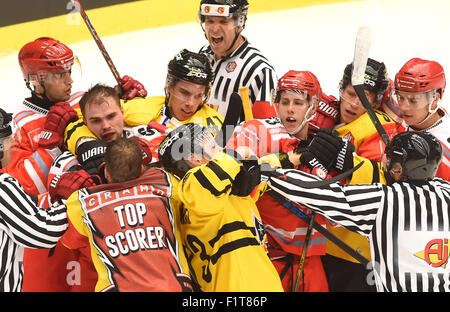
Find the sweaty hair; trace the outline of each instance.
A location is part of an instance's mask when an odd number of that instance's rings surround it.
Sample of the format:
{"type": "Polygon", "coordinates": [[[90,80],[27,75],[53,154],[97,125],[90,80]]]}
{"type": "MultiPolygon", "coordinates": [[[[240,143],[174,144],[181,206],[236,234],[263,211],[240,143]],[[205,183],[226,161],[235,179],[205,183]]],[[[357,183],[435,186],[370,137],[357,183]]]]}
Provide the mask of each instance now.
{"type": "Polygon", "coordinates": [[[123,138],[119,138],[109,143],[108,143],[104,157],[105,165],[111,179],[112,183],[128,181],[138,178],[141,174],[141,170],[143,155],[142,150],[137,141],[133,139],[123,138]]]}
{"type": "Polygon", "coordinates": [[[97,83],[88,90],[82,97],[79,102],[80,108],[83,115],[85,114],[85,109],[88,104],[99,104],[103,103],[105,98],[110,97],[114,98],[116,103],[120,108],[120,100],[117,91],[113,88],[100,83],[97,83]]]}

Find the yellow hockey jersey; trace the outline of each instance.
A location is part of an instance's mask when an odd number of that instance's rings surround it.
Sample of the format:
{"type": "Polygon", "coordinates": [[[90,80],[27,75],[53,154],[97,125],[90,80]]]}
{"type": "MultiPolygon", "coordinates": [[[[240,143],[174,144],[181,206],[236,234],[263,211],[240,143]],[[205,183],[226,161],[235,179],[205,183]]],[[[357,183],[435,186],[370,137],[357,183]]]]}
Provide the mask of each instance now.
{"type": "Polygon", "coordinates": [[[202,291],[246,292],[269,291],[283,291],[279,275],[268,257],[265,245],[266,237],[259,212],[252,196],[240,197],[230,194],[233,182],[242,165],[232,157],[223,153],[218,153],[211,161],[206,164],[191,169],[179,183],[178,188],[178,196],[183,205],[176,222],[179,226],[185,252],[191,271],[191,278],[198,283],[202,291]]]}
{"type": "MultiPolygon", "coordinates": [[[[224,118],[217,112],[207,105],[202,105],[200,109],[190,118],[184,121],[180,121],[173,117],[169,119],[164,112],[165,108],[165,96],[154,96],[145,98],[137,98],[127,101],[121,100],[121,104],[124,110],[125,120],[124,122],[126,126],[131,127],[142,125],[146,125],[151,121],[155,121],[172,129],[182,124],[191,123],[196,123],[201,124],[209,129],[212,133],[216,134],[221,128],[224,118]]],[[[97,138],[83,122],[81,113],[78,109],[79,120],[71,123],[66,127],[65,134],[65,144],[68,150],[75,154],[76,146],[79,139],[86,137],[97,138]]]]}

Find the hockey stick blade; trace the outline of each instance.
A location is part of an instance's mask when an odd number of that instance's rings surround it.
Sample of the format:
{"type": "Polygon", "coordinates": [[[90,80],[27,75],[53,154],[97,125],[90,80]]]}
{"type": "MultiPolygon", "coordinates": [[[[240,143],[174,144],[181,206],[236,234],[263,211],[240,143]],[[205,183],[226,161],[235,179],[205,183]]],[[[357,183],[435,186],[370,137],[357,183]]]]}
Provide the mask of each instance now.
{"type": "Polygon", "coordinates": [[[264,171],[263,175],[264,175],[286,181],[293,184],[303,188],[309,189],[316,188],[320,188],[324,186],[327,186],[349,176],[354,172],[360,168],[364,164],[364,160],[356,166],[344,172],[329,179],[320,180],[316,181],[305,181],[293,179],[275,171],[264,171]]]}
{"type": "Polygon", "coordinates": [[[356,38],[353,62],[353,69],[351,81],[357,95],[367,112],[372,122],[384,143],[386,146],[390,142],[389,137],[381,124],[365,94],[364,89],[365,72],[372,39],[372,31],[367,27],[361,27],[358,31],[356,38]]]}
{"type": "Polygon", "coordinates": [[[232,134],[237,123],[238,123],[241,113],[243,109],[243,105],[241,97],[238,93],[234,92],[230,95],[230,100],[227,112],[223,123],[221,128],[219,132],[216,136],[216,141],[221,147],[225,146],[232,134]]]}
{"type": "Polygon", "coordinates": [[[365,71],[370,49],[371,45],[372,37],[372,31],[367,27],[362,27],[358,30],[356,38],[353,62],[353,71],[351,79],[353,86],[358,85],[363,85],[364,81],[365,71]]]}

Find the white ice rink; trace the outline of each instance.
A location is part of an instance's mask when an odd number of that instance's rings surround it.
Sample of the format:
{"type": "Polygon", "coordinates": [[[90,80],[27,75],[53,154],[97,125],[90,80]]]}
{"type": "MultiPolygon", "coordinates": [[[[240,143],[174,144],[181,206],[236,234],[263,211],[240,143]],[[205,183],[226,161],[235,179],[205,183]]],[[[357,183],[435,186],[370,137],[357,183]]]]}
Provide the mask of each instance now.
{"type": "MultiPolygon", "coordinates": [[[[373,39],[370,57],[385,63],[391,79],[404,63],[412,57],[419,57],[438,61],[448,73],[450,69],[450,21],[448,17],[450,10],[450,0],[373,0],[313,6],[297,9],[249,15],[246,27],[243,33],[251,43],[262,51],[274,66],[279,77],[290,69],[313,71],[317,75],[325,92],[337,96],[337,86],[344,68],[352,59],[356,32],[360,26],[369,26],[373,32],[373,39]]],[[[182,48],[196,51],[207,42],[198,23],[190,23],[175,26],[156,28],[101,38],[104,44],[121,75],[130,75],[144,83],[150,95],[162,95],[167,66],[170,59],[182,48]]],[[[100,82],[112,85],[116,84],[111,73],[93,40],[69,44],[82,63],[82,77],[74,83],[72,91],[86,90],[90,85],[100,82]]],[[[0,93],[2,97],[0,106],[8,111],[13,112],[15,108],[29,92],[25,87],[17,60],[17,51],[0,57],[0,93]]],[[[90,19],[94,26],[96,20],[90,19]]]]}

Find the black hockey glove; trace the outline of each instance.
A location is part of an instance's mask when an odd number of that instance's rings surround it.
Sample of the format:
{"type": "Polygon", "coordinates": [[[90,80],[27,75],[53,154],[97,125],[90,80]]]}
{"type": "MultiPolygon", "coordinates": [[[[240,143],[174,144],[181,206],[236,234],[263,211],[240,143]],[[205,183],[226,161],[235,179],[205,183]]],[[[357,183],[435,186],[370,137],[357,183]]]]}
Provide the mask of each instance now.
{"type": "Polygon", "coordinates": [[[302,153],[300,159],[301,164],[305,165],[312,170],[313,168],[318,167],[328,172],[331,167],[335,164],[336,157],[338,153],[342,147],[343,143],[342,139],[339,137],[338,133],[330,128],[326,128],[324,129],[319,129],[316,134],[313,138],[310,143],[302,153]]]}
{"type": "Polygon", "coordinates": [[[355,148],[353,144],[349,141],[345,139],[344,139],[342,143],[342,146],[337,155],[333,168],[334,169],[339,172],[343,172],[353,168],[354,167],[353,158],[353,154],[355,150],[355,148]]]}
{"type": "Polygon", "coordinates": [[[105,181],[104,176],[103,166],[101,166],[104,161],[104,152],[105,154],[107,143],[101,140],[91,140],[85,142],[78,146],[76,150],[77,158],[79,162],[83,169],[87,171],[91,175],[97,175],[101,177],[103,181],[105,181]]]}
{"type": "Polygon", "coordinates": [[[261,170],[259,165],[257,159],[251,159],[247,160],[242,160],[242,165],[240,172],[236,176],[233,183],[231,193],[229,194],[238,196],[243,197],[250,195],[253,190],[261,181],[261,170]]]}

